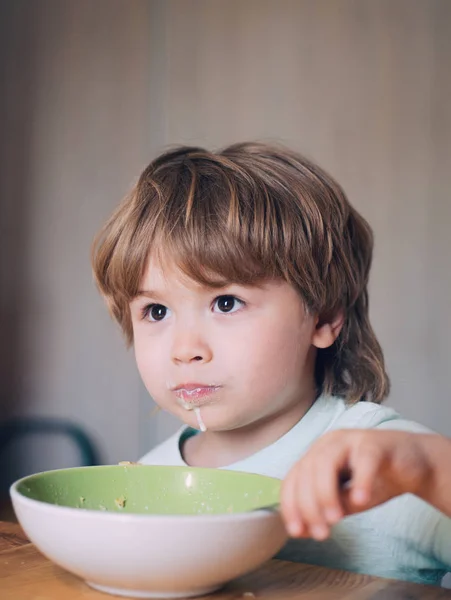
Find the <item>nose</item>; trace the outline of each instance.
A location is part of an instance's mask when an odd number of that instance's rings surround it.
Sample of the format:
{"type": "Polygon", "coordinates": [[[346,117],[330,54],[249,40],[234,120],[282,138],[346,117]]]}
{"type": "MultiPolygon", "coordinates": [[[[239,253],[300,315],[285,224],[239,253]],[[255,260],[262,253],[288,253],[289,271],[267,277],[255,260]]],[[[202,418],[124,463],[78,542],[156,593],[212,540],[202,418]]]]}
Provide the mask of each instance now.
{"type": "Polygon", "coordinates": [[[190,326],[177,329],[174,336],[172,348],[172,361],[177,364],[187,364],[196,362],[203,363],[207,363],[211,361],[213,356],[212,350],[210,345],[200,331],[198,327],[190,326]]]}

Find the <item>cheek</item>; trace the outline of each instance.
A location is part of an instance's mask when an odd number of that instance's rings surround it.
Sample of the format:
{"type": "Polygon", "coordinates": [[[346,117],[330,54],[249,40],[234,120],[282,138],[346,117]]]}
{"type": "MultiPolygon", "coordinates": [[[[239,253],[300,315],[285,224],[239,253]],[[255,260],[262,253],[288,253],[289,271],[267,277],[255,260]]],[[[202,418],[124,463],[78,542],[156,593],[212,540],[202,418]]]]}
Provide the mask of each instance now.
{"type": "Polygon", "coordinates": [[[148,337],[141,334],[136,336],[134,340],[134,351],[137,367],[141,377],[147,389],[150,391],[150,388],[155,388],[155,384],[159,387],[159,381],[165,378],[155,377],[157,373],[163,374],[163,353],[158,350],[159,346],[151,341],[148,337]]]}
{"type": "Polygon", "coordinates": [[[311,330],[304,321],[299,324],[291,322],[282,324],[278,321],[274,323],[267,323],[265,328],[256,329],[249,338],[249,343],[244,345],[248,350],[242,360],[243,370],[247,369],[251,379],[250,383],[259,387],[263,385],[276,388],[293,380],[299,381],[302,376],[311,344],[311,330]]]}

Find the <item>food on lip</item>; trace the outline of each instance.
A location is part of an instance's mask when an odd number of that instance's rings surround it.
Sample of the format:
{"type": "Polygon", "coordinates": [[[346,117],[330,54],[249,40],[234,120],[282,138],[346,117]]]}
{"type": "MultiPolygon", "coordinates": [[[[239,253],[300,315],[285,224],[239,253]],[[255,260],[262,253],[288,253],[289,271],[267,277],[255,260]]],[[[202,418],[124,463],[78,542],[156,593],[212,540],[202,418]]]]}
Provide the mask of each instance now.
{"type": "Polygon", "coordinates": [[[186,402],[195,402],[209,397],[217,391],[221,386],[215,385],[193,384],[183,384],[177,387],[171,389],[175,393],[176,397],[185,401],[186,402]]]}
{"type": "Polygon", "coordinates": [[[188,403],[181,398],[177,398],[178,403],[187,411],[194,411],[197,419],[199,430],[202,432],[206,432],[207,428],[201,416],[200,407],[193,403],[188,403]]]}
{"type": "Polygon", "coordinates": [[[177,398],[177,401],[179,405],[187,411],[194,410],[195,406],[193,403],[188,403],[181,398],[177,398]]]}

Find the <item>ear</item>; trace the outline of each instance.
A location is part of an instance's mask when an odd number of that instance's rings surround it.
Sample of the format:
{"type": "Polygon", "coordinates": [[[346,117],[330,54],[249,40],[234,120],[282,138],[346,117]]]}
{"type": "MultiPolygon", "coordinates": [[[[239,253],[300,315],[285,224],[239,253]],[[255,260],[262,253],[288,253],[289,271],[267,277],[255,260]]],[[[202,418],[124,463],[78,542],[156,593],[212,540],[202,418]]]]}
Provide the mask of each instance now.
{"type": "Polygon", "coordinates": [[[317,317],[312,339],[312,344],[319,349],[329,348],[336,340],[340,333],[344,323],[344,313],[340,310],[332,320],[322,321],[317,317]]]}

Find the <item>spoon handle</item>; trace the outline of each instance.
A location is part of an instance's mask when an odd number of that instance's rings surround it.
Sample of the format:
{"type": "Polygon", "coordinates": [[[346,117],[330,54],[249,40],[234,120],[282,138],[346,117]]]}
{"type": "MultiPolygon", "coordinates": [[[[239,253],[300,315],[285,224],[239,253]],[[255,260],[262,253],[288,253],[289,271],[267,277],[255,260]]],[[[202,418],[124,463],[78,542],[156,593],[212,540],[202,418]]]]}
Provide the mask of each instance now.
{"type": "MultiPolygon", "coordinates": [[[[339,475],[338,483],[340,490],[346,490],[350,488],[351,484],[351,474],[349,470],[345,470],[347,471],[342,471],[339,475]]],[[[280,510],[280,502],[276,502],[271,504],[259,507],[252,509],[252,512],[260,510],[263,510],[272,512],[276,512],[280,510]]]]}

